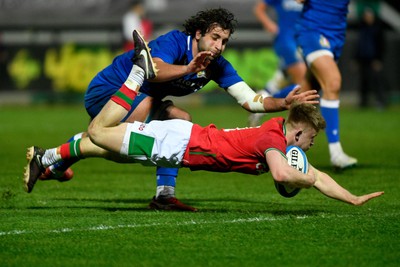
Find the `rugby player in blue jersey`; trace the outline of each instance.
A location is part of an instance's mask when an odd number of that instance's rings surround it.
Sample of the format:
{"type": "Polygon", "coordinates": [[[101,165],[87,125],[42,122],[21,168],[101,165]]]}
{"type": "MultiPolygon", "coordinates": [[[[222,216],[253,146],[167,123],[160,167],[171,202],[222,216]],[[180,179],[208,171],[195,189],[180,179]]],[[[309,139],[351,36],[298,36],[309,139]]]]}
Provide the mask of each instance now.
{"type": "MultiPolygon", "coordinates": [[[[148,121],[154,119],[162,120],[178,118],[191,121],[191,117],[189,113],[173,105],[172,101],[162,101],[167,96],[184,96],[197,92],[212,79],[229,94],[234,97],[243,108],[252,112],[266,112],[279,111],[288,109],[293,101],[315,104],[318,103],[316,91],[308,91],[300,94],[295,90],[285,98],[262,97],[254,92],[242,79],[230,63],[221,55],[236,27],[236,21],[234,15],[226,9],[218,8],[199,12],[184,22],[184,31],[174,30],[165,34],[150,42],[151,55],[159,71],[155,78],[145,77],[145,80],[133,102],[129,100],[130,98],[120,94],[119,90],[129,76],[133,65],[132,59],[135,54],[134,50],[125,53],[116,57],[110,65],[96,75],[90,84],[85,96],[85,106],[91,118],[96,117],[108,100],[112,98],[131,112],[122,120],[127,122],[140,121],[148,121]]],[[[196,209],[184,204],[175,198],[175,186],[178,169],[170,168],[157,168],[157,186],[156,195],[150,204],[151,208],[195,211],[196,209]]],[[[61,181],[69,180],[73,174],[69,167],[78,160],[64,161],[60,164],[48,167],[39,179],[44,180],[55,179],[61,181]]],[[[79,149],[79,139],[86,138],[86,133],[76,136],[71,147],[71,153],[75,153],[74,149],[79,149]]],[[[105,157],[100,153],[89,157],[105,157]]]]}
{"type": "MultiPolygon", "coordinates": [[[[268,81],[264,89],[257,92],[265,97],[269,95],[276,97],[281,97],[287,95],[287,92],[293,90],[293,84],[300,84],[304,78],[307,68],[297,48],[295,37],[295,26],[296,21],[300,16],[302,9],[302,5],[293,0],[259,0],[254,7],[254,14],[265,30],[269,33],[275,36],[273,47],[276,54],[279,58],[279,68],[271,80],[268,81]],[[267,10],[271,8],[275,11],[277,18],[276,22],[267,14],[267,10]]],[[[259,125],[261,119],[266,113],[252,113],[249,117],[249,125],[254,126],[259,125]]]]}
{"type": "Polygon", "coordinates": [[[345,39],[347,24],[347,18],[349,0],[322,1],[318,0],[295,0],[303,5],[303,10],[301,16],[296,25],[296,37],[297,43],[301,50],[308,66],[308,70],[304,81],[301,85],[301,91],[319,88],[321,88],[322,92],[320,104],[321,112],[327,123],[326,132],[329,145],[330,159],[332,165],[337,168],[343,169],[357,164],[357,159],[349,156],[343,151],[340,140],[339,121],[339,96],[342,80],[340,72],[337,63],[341,55],[345,39]]]}

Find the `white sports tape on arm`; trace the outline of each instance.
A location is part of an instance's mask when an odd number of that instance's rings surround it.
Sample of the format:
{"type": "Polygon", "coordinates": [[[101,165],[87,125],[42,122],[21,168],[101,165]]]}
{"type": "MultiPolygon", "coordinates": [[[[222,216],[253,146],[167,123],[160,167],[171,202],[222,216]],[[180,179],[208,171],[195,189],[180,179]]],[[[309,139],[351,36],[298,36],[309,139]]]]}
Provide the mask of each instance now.
{"type": "Polygon", "coordinates": [[[265,112],[263,101],[264,97],[259,94],[256,94],[246,83],[242,81],[235,84],[227,88],[227,92],[234,97],[241,106],[242,106],[246,103],[247,103],[251,111],[256,112],[265,112]]]}

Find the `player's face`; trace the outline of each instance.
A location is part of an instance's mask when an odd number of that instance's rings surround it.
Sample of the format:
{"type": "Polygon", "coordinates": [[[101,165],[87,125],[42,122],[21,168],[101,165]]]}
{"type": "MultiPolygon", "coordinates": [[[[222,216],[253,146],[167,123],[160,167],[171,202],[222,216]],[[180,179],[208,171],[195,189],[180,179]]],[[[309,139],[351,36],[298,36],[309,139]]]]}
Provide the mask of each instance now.
{"type": "Polygon", "coordinates": [[[310,149],[314,144],[314,140],[318,133],[315,129],[311,128],[307,128],[303,130],[296,141],[296,145],[300,147],[303,151],[306,151],[310,149]]]}
{"type": "Polygon", "coordinates": [[[216,26],[212,28],[204,35],[201,35],[200,31],[199,30],[196,34],[196,38],[198,41],[198,46],[199,52],[204,51],[211,51],[214,55],[210,57],[210,61],[220,56],[225,49],[226,46],[228,42],[230,35],[230,30],[226,30],[218,26],[216,26]]]}

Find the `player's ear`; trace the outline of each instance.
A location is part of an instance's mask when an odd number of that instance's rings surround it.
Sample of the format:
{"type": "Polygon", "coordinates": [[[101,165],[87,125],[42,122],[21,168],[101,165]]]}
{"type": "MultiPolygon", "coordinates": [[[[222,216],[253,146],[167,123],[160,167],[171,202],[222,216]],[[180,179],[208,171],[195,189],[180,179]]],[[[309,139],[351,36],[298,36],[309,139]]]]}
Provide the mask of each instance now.
{"type": "Polygon", "coordinates": [[[200,40],[201,36],[202,36],[201,31],[202,30],[197,30],[195,35],[195,39],[198,40],[200,40]]]}
{"type": "Polygon", "coordinates": [[[304,131],[298,131],[295,136],[296,143],[298,140],[299,142],[299,139],[301,135],[303,132],[304,131]]]}

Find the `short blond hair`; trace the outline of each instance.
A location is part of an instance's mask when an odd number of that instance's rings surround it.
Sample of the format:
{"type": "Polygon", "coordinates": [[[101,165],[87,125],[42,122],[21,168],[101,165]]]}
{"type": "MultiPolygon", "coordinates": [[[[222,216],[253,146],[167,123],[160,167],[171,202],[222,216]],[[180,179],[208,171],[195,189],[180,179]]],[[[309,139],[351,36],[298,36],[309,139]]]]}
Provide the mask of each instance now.
{"type": "Polygon", "coordinates": [[[301,104],[297,103],[293,103],[290,107],[288,117],[286,123],[292,126],[296,124],[302,123],[306,124],[310,126],[318,132],[326,128],[326,123],[319,110],[314,105],[302,103],[301,104]]]}

